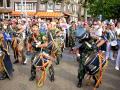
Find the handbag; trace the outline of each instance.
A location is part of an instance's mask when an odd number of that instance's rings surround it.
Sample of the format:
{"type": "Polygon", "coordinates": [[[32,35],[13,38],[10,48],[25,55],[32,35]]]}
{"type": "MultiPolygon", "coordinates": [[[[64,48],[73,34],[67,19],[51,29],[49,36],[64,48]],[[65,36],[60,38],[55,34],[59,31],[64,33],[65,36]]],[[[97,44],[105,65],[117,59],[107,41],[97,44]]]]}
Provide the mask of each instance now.
{"type": "Polygon", "coordinates": [[[120,48],[119,47],[117,41],[118,40],[114,40],[110,42],[111,48],[111,50],[116,51],[120,48]]]}

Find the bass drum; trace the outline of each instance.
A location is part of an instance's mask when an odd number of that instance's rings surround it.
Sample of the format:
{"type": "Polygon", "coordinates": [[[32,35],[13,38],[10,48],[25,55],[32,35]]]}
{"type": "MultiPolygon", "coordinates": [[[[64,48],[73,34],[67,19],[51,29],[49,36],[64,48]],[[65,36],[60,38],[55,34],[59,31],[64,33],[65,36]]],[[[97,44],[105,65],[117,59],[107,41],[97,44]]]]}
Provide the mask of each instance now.
{"type": "MultiPolygon", "coordinates": [[[[97,53],[95,53],[91,54],[86,60],[85,65],[86,73],[87,71],[90,75],[94,75],[99,71],[100,67],[99,68],[100,64],[99,66],[100,62],[99,64],[99,58],[97,53]]],[[[102,68],[106,63],[105,57],[102,61],[102,68]]]]}

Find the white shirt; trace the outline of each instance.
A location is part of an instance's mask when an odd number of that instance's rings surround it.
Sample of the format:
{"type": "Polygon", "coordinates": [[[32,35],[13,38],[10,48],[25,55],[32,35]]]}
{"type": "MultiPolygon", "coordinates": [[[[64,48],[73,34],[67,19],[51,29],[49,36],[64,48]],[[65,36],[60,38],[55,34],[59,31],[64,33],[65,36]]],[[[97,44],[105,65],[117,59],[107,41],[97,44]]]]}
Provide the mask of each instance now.
{"type": "Polygon", "coordinates": [[[102,33],[103,29],[101,28],[99,28],[95,31],[95,35],[100,36],[102,36],[102,33]]]}

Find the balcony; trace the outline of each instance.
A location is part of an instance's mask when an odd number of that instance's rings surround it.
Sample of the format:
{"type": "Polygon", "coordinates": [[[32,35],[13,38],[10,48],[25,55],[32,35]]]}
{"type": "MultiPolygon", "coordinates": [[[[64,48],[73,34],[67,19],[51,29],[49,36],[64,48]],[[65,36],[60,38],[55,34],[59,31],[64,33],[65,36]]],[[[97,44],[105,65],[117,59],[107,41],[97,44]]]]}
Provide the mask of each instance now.
{"type": "Polygon", "coordinates": [[[0,7],[0,13],[7,13],[12,12],[12,8],[10,7],[5,7],[7,8],[3,7],[0,7]]]}

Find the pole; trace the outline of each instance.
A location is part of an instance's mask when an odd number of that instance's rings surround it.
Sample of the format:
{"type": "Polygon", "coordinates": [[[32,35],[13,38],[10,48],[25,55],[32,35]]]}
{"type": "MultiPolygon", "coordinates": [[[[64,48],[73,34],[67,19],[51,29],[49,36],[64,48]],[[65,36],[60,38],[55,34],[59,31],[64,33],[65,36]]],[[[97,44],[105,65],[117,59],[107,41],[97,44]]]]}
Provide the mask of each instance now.
{"type": "Polygon", "coordinates": [[[21,0],[21,13],[23,17],[23,0],[21,0]]]}
{"type": "Polygon", "coordinates": [[[26,5],[26,0],[25,1],[25,14],[27,18],[27,14],[26,5]]]}
{"type": "Polygon", "coordinates": [[[86,0],[85,0],[84,4],[85,2],[84,13],[84,18],[86,22],[87,20],[87,9],[88,1],[86,0]]]}

